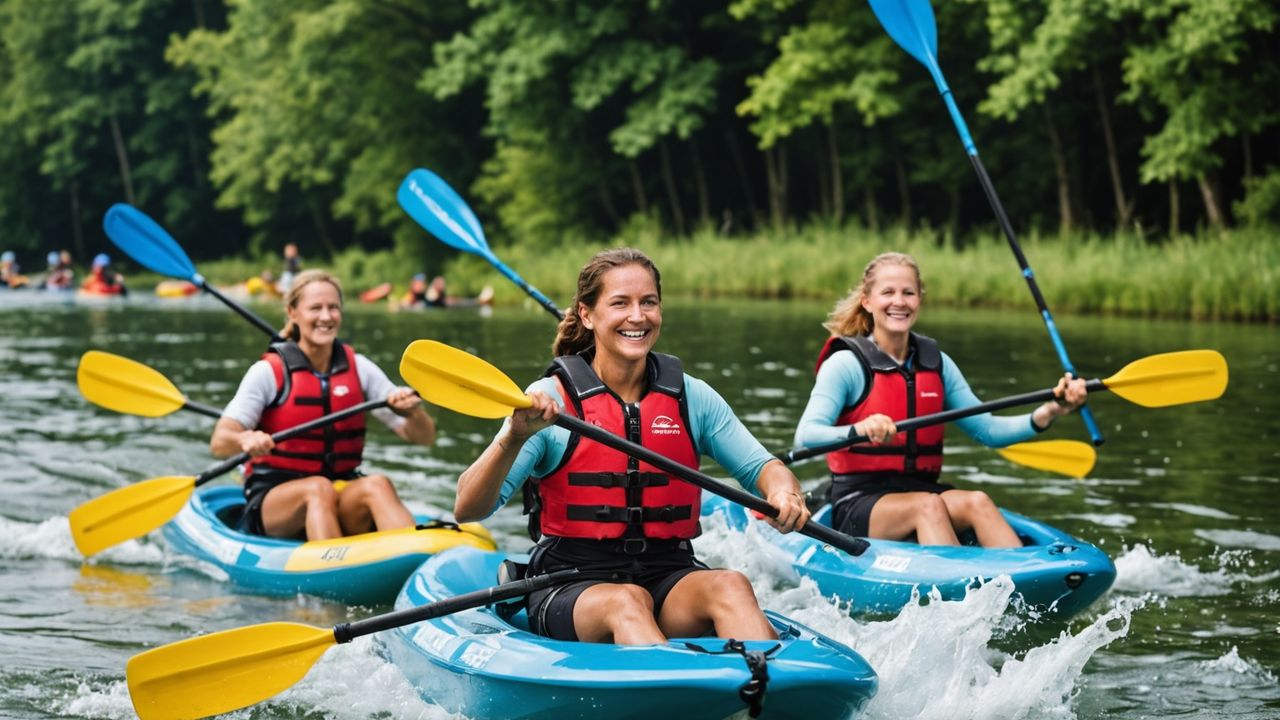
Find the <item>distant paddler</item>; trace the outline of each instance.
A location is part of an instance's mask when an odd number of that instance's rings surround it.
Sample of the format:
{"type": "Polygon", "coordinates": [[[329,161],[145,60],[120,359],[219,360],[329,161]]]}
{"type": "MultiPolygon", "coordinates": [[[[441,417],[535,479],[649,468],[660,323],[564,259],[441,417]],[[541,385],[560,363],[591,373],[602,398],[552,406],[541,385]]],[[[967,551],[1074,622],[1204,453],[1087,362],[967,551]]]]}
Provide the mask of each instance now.
{"type": "Polygon", "coordinates": [[[396,387],[379,367],[337,337],[342,323],[342,291],[338,280],[324,271],[310,270],[297,274],[284,303],[288,320],[282,332],[287,342],[273,344],[258,362],[251,366],[215,428],[210,448],[216,457],[228,457],[244,451],[252,456],[245,473],[246,509],[242,527],[249,532],[278,537],[293,537],[304,533],[308,540],[326,539],[376,530],[386,530],[414,526],[415,521],[386,476],[361,474],[366,421],[362,413],[308,434],[276,444],[270,434],[372,399],[386,397],[388,406],[371,413],[407,442],[430,447],[435,437],[435,425],[416,393],[408,388],[396,387]]]}
{"type": "MultiPolygon", "coordinates": [[[[871,445],[855,445],[826,454],[831,476],[832,526],[854,536],[901,540],[915,537],[921,544],[958,545],[958,534],[972,529],[984,547],[1022,547],[1022,543],[987,493],[957,489],[939,481],[943,460],[944,424],[898,433],[893,418],[904,419],[980,404],[958,367],[933,339],[913,332],[925,292],[918,265],[910,255],[884,252],[867,265],[857,286],[833,308],[824,326],[831,334],[819,355],[816,382],[795,434],[796,445],[821,446],[855,435],[870,437],[871,445]]],[[[959,420],[957,425],[974,439],[989,447],[1002,447],[1027,440],[1046,430],[1055,419],[1079,408],[1086,400],[1085,380],[1062,377],[1054,390],[1055,401],[1047,402],[1028,414],[1000,418],[987,413],[959,420]]]]}
{"type": "Polygon", "coordinates": [[[80,291],[85,294],[99,296],[126,296],[128,292],[123,276],[111,269],[111,259],[106,253],[99,253],[92,260],[90,274],[80,286],[80,291]]]}

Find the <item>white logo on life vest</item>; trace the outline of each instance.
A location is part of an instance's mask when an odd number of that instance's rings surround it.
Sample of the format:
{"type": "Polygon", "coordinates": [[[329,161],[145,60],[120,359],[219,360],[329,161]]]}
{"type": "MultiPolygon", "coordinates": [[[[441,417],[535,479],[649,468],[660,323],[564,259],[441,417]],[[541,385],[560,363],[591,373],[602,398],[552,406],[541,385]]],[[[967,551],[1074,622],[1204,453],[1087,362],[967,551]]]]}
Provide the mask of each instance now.
{"type": "Polygon", "coordinates": [[[333,388],[333,395],[336,397],[342,397],[346,395],[350,392],[349,387],[344,385],[338,385],[333,388]]]}
{"type": "Polygon", "coordinates": [[[921,398],[934,398],[938,397],[938,393],[931,391],[922,391],[920,395],[921,398]]]}
{"type": "Polygon", "coordinates": [[[659,415],[652,421],[650,430],[652,434],[659,435],[679,435],[681,431],[679,424],[666,415],[659,415]]]}

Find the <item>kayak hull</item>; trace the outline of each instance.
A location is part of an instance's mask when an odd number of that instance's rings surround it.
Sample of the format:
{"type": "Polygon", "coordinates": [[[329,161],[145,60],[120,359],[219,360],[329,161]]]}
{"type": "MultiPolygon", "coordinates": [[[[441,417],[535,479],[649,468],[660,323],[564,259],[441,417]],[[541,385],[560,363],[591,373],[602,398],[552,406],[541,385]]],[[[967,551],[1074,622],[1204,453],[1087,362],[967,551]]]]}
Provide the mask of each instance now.
{"type": "MultiPolygon", "coordinates": [[[[993,549],[972,545],[950,546],[923,546],[915,543],[868,539],[869,549],[856,558],[799,533],[780,534],[763,522],[751,519],[744,509],[714,496],[704,499],[702,514],[720,513],[732,529],[744,530],[751,524],[788,558],[797,575],[814,579],[823,595],[836,597],[850,605],[851,612],[895,612],[913,601],[913,592],[923,596],[936,590],[943,600],[962,600],[970,589],[998,576],[1009,576],[1015,585],[1015,595],[1033,611],[1064,619],[1084,610],[1112,586],[1116,570],[1110,558],[1097,547],[1044,523],[1002,509],[1003,514],[1025,544],[1023,548],[993,549]]],[[[829,505],[815,513],[811,522],[830,523],[829,505]]]]}
{"type": "Polygon", "coordinates": [[[419,528],[369,533],[325,541],[309,542],[252,535],[239,531],[233,526],[244,506],[243,492],[239,486],[216,486],[198,489],[176,517],[162,529],[165,537],[175,549],[214,565],[226,573],[237,588],[252,592],[277,595],[310,594],[352,604],[376,605],[390,602],[410,573],[431,555],[459,546],[493,549],[493,539],[481,525],[430,527],[432,518],[418,516],[419,528]]]}
{"type": "MultiPolygon", "coordinates": [[[[720,653],[726,641],[708,637],[673,640],[665,645],[632,646],[556,641],[529,633],[523,610],[507,623],[489,608],[477,608],[395,629],[380,636],[392,659],[428,702],[470,717],[537,718],[722,718],[746,709],[738,690],[752,677],[742,654],[720,653]]],[[[780,615],[768,613],[782,640],[747,642],[747,650],[767,651],[780,645],[769,657],[763,718],[853,718],[875,693],[878,678],[868,664],[854,651],[780,615]]],[[[460,548],[431,559],[409,578],[395,604],[399,610],[494,585],[503,554],[460,548]]]]}

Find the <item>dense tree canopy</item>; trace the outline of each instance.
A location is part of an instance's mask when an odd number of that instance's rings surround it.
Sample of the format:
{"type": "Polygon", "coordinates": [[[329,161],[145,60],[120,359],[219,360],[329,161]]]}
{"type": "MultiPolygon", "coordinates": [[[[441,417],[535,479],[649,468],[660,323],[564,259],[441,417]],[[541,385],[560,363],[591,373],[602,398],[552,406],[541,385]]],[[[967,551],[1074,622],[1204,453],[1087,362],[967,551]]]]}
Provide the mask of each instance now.
{"type": "MultiPolygon", "coordinates": [[[[295,240],[315,254],[395,245],[419,256],[437,252],[396,208],[394,190],[408,169],[426,165],[446,178],[479,208],[493,242],[544,245],[575,237],[602,240],[639,221],[678,237],[703,227],[734,235],[818,221],[934,227],[960,241],[993,222],[929,74],[890,41],[863,0],[473,0],[469,4],[371,0],[192,0],[87,0],[67,5],[31,0],[0,0],[0,212],[8,246],[31,254],[67,246],[83,256],[105,246],[99,221],[111,202],[132,201],[159,219],[199,258],[275,248],[295,240]]],[[[1272,0],[965,0],[936,5],[940,62],[1016,226],[1046,230],[1138,230],[1157,241],[1181,230],[1275,221],[1280,203],[1280,65],[1275,32],[1280,10],[1272,0]]]]}

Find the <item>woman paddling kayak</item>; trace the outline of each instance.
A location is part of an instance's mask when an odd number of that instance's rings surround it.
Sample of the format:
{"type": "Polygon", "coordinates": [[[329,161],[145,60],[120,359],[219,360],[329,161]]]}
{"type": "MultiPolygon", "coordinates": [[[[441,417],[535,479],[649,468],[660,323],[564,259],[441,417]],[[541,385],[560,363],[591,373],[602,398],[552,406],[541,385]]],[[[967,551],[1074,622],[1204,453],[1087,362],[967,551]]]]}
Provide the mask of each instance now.
{"type": "Polygon", "coordinates": [[[532,631],[555,639],[624,644],[661,644],[670,636],[690,637],[712,630],[719,636],[749,641],[778,637],[760,609],[748,579],[736,571],[709,569],[695,558],[689,542],[698,532],[700,489],[600,444],[551,425],[560,411],[570,413],[696,469],[702,452],[714,458],[747,488],[764,497],[780,512],[771,522],[785,533],[803,526],[809,516],[793,473],[768,453],[733,414],[727,403],[704,382],[685,374],[678,358],[652,352],[662,326],[660,274],[648,257],[636,250],[618,249],[599,253],[580,271],[574,305],[560,325],[547,376],[528,387],[532,408],[515,411],[487,449],[460,477],[454,516],[460,521],[486,517],[524,487],[532,534],[539,542],[530,559],[529,573],[539,574],[573,566],[602,579],[569,582],[528,596],[528,614],[532,631]]]}
{"type": "MultiPolygon", "coordinates": [[[[984,492],[957,490],[938,481],[942,467],[943,425],[897,434],[894,418],[902,419],[979,404],[957,366],[932,339],[913,332],[924,291],[916,261],[903,253],[884,253],[873,259],[866,267],[859,284],[835,306],[824,325],[832,334],[819,355],[817,379],[795,435],[797,445],[814,446],[835,442],[855,434],[871,437],[871,445],[855,446],[826,455],[832,478],[829,500],[833,505],[832,525],[850,535],[898,540],[914,537],[920,544],[959,545],[957,534],[972,529],[984,547],[1019,547],[1023,544],[990,498],[984,492]]],[[[1085,380],[1063,377],[1054,390],[1058,400],[1046,403],[1029,414],[1010,417],[980,415],[957,421],[961,429],[987,447],[1002,447],[1031,438],[1086,401],[1085,380]]]]}
{"type": "Polygon", "coordinates": [[[253,456],[246,469],[244,527],[251,533],[291,538],[305,531],[307,540],[320,540],[376,530],[387,530],[414,526],[415,520],[385,475],[363,476],[360,471],[366,423],[362,414],[276,445],[271,434],[364,402],[366,398],[387,397],[389,408],[371,413],[406,441],[429,447],[435,439],[435,424],[412,389],[396,387],[373,362],[336,338],[342,322],[342,292],[336,277],[314,269],[297,274],[284,303],[288,320],[281,333],[288,341],[274,345],[249,370],[215,428],[210,447],[215,457],[228,457],[244,451],[253,456]]]}

